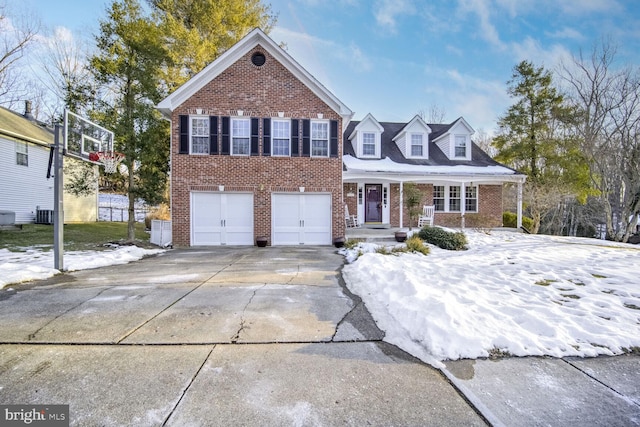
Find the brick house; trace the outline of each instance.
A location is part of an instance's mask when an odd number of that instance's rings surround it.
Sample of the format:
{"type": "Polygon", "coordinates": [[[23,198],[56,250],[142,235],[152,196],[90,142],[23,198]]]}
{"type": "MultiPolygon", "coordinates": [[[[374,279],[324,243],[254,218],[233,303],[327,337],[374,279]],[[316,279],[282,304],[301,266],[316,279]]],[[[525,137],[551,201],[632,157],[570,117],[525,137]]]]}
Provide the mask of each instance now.
{"type": "Polygon", "coordinates": [[[345,234],[342,188],[342,142],[343,127],[353,117],[353,112],[316,80],[260,29],[255,29],[158,105],[158,109],[171,121],[171,195],[173,244],[179,246],[212,245],[253,245],[257,238],[265,237],[270,245],[328,245],[345,234]]]}
{"type": "Polygon", "coordinates": [[[424,202],[442,206],[436,217],[436,223],[454,225],[462,217],[456,206],[471,207],[473,197],[479,221],[501,225],[502,182],[524,182],[524,177],[492,160],[470,141],[472,129],[462,118],[449,125],[427,125],[418,116],[406,124],[379,123],[369,114],[361,122],[351,122],[354,113],[263,32],[257,28],[156,106],[171,123],[171,198],[173,243],[177,246],[222,245],[252,245],[263,236],[270,245],[328,245],[345,235],[345,204],[367,224],[403,227],[402,190],[404,182],[416,182],[424,191],[424,202]],[[462,159],[458,137],[466,134],[466,148],[462,159]],[[419,134],[424,144],[421,156],[417,147],[419,134]],[[454,201],[455,190],[463,193],[459,201],[454,201]],[[366,210],[365,199],[376,209],[366,210]]]}
{"type": "Polygon", "coordinates": [[[356,214],[361,224],[376,227],[401,227],[410,225],[406,209],[402,200],[404,183],[415,183],[422,193],[421,205],[435,205],[434,224],[452,227],[502,227],[503,199],[503,183],[514,183],[518,189],[518,218],[521,222],[522,188],[526,176],[495,161],[472,142],[473,129],[462,117],[449,124],[428,124],[419,116],[415,116],[409,123],[391,123],[379,122],[369,113],[363,120],[350,122],[345,131],[343,183],[345,199],[350,214],[356,214]]]}

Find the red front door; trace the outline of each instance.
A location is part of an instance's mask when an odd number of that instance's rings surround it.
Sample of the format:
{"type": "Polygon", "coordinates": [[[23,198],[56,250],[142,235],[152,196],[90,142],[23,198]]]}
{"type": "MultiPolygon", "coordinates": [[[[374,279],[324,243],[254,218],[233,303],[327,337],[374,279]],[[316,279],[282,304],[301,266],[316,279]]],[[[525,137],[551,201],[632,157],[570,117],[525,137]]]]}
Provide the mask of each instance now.
{"type": "Polygon", "coordinates": [[[382,222],[382,184],[365,184],[366,205],[365,208],[365,222],[382,222]]]}

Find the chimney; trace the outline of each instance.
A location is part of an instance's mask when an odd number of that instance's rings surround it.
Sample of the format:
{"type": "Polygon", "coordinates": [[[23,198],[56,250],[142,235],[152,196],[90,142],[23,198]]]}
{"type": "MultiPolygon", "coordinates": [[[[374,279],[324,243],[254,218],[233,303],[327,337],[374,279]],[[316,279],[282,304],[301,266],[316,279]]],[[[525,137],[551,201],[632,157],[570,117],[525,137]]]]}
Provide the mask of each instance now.
{"type": "Polygon", "coordinates": [[[26,100],[25,103],[25,111],[24,116],[27,120],[34,121],[35,121],[35,117],[32,114],[32,105],[30,100],[26,100]]]}

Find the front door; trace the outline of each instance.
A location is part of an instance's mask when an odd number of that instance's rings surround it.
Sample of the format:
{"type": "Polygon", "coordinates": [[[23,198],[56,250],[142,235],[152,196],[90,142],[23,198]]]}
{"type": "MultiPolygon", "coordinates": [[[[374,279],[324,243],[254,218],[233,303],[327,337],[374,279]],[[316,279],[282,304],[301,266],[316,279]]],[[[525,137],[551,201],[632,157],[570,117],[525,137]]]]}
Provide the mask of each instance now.
{"type": "Polygon", "coordinates": [[[366,205],[365,208],[365,222],[382,222],[382,184],[365,184],[366,205]]]}

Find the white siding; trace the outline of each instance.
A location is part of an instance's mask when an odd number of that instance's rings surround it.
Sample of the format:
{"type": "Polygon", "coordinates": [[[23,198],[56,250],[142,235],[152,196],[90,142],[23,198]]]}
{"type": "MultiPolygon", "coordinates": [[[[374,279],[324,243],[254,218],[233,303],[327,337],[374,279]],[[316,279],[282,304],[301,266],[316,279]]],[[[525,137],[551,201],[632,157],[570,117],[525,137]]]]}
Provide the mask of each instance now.
{"type": "Polygon", "coordinates": [[[15,141],[0,136],[0,210],[7,210],[15,212],[16,224],[35,222],[36,207],[38,206],[42,209],[53,209],[53,178],[46,180],[49,155],[49,148],[28,142],[28,166],[17,165],[16,160],[15,141]]]}
{"type": "Polygon", "coordinates": [[[396,144],[405,158],[409,157],[408,156],[406,140],[406,133],[404,133],[401,137],[396,140],[396,144]]]}
{"type": "Polygon", "coordinates": [[[452,158],[452,137],[449,133],[447,135],[443,137],[436,142],[436,144],[446,156],[450,159],[452,158]]]}

